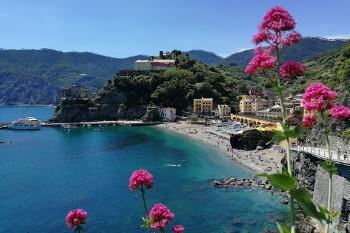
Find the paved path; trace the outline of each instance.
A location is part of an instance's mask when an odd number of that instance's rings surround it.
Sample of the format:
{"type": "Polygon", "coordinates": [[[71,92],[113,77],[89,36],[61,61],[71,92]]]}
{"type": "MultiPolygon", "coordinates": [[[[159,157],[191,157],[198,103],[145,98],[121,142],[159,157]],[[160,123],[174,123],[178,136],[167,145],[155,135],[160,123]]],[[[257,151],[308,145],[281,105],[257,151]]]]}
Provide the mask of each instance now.
{"type": "MultiPolygon", "coordinates": [[[[308,146],[301,146],[300,145],[292,147],[292,150],[297,151],[305,152],[313,155],[319,158],[323,159],[327,159],[328,157],[327,153],[325,148],[321,148],[308,146]]],[[[331,157],[332,161],[344,164],[350,165],[350,157],[349,159],[350,154],[347,155],[343,152],[331,151],[331,157]]]]}

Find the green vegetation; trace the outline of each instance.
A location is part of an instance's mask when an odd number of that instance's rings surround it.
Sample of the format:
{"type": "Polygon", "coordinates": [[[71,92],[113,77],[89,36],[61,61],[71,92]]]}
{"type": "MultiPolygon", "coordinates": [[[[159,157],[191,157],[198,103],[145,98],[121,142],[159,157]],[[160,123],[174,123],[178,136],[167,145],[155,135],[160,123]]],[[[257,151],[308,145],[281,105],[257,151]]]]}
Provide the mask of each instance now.
{"type": "MultiPolygon", "coordinates": [[[[96,92],[103,87],[108,80],[118,71],[124,69],[132,69],[135,61],[139,59],[146,59],[146,56],[138,56],[121,59],[108,57],[86,52],[63,52],[47,49],[39,50],[0,50],[0,104],[45,104],[58,103],[60,98],[62,88],[75,84],[87,87],[96,92]]],[[[181,91],[189,96],[183,98],[188,99],[194,95],[198,96],[212,93],[216,99],[233,96],[236,94],[227,95],[226,92],[235,89],[243,89],[247,86],[255,85],[259,86],[266,85],[266,79],[257,78],[246,80],[247,76],[241,70],[249,61],[252,54],[252,49],[223,58],[212,53],[200,50],[190,50],[176,61],[178,68],[192,72],[190,79],[183,82],[172,81],[172,89],[186,86],[188,89],[181,91]],[[206,66],[193,60],[200,61],[205,64],[217,65],[217,68],[206,66]],[[197,84],[196,88],[190,86],[186,83],[197,84]],[[218,93],[210,91],[212,85],[218,93]],[[220,84],[214,84],[215,79],[219,80],[220,84]],[[225,88],[219,88],[222,83],[225,88]]],[[[338,86],[340,80],[346,80],[350,71],[349,48],[342,55],[344,62],[340,59],[333,61],[332,55],[338,57],[339,53],[335,52],[308,61],[311,66],[310,71],[313,78],[321,68],[321,74],[329,78],[328,82],[338,86]],[[332,62],[337,62],[344,65],[339,71],[334,69],[332,62]],[[329,65],[320,68],[320,63],[329,65]],[[335,71],[338,79],[334,79],[335,71]]],[[[340,48],[345,42],[340,40],[332,41],[316,38],[305,38],[299,43],[292,46],[287,50],[283,52],[283,58],[298,60],[308,59],[323,52],[340,48]]],[[[171,82],[163,85],[151,98],[157,101],[164,90],[170,89],[171,82]]],[[[156,77],[162,74],[153,73],[147,76],[151,84],[150,89],[154,90],[154,85],[160,84],[156,77]]],[[[298,85],[303,89],[306,85],[305,81],[300,80],[298,85]]],[[[150,96],[143,96],[149,99],[150,96]]]]}
{"type": "Polygon", "coordinates": [[[349,105],[350,103],[349,97],[350,85],[350,41],[341,49],[336,51],[326,53],[305,61],[304,63],[307,68],[306,77],[299,77],[293,84],[293,89],[295,93],[301,93],[305,89],[308,84],[315,82],[321,82],[325,84],[334,90],[339,94],[339,99],[342,104],[349,105]]]}
{"type": "Polygon", "coordinates": [[[249,83],[249,76],[245,74],[242,70],[232,67],[223,67],[217,68],[193,60],[184,55],[179,55],[177,59],[177,68],[163,71],[137,72],[133,72],[128,75],[115,75],[112,82],[108,85],[96,96],[96,103],[111,104],[119,97],[123,96],[123,100],[119,99],[119,103],[123,103],[127,106],[137,106],[153,104],[159,106],[176,107],[179,112],[184,111],[192,111],[193,98],[212,97],[216,103],[220,103],[227,104],[236,109],[237,107],[237,95],[243,90],[247,90],[246,83],[249,83]]]}

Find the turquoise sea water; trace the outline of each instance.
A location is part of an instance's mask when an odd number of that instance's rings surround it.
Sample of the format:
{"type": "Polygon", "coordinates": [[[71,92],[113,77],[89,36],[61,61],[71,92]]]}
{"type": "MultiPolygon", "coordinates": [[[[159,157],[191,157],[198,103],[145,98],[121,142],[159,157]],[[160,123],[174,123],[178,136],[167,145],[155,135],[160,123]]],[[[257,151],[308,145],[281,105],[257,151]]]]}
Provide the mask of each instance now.
{"type": "MultiPolygon", "coordinates": [[[[65,215],[71,208],[82,208],[88,211],[89,216],[85,228],[86,232],[100,233],[99,232],[131,233],[146,232],[139,228],[143,211],[139,193],[128,191],[128,178],[135,169],[144,168],[153,173],[155,181],[154,188],[149,191],[147,195],[149,206],[161,201],[177,215],[172,223],[183,224],[187,233],[261,232],[267,228],[273,228],[277,217],[285,215],[286,207],[279,204],[279,197],[265,191],[250,189],[215,189],[211,183],[211,179],[226,176],[251,177],[253,172],[233,162],[210,147],[154,127],[107,127],[103,128],[79,128],[70,130],[51,128],[44,128],[39,131],[20,131],[0,130],[0,141],[11,141],[7,144],[0,144],[0,233],[24,232],[28,233],[49,232],[74,232],[65,226],[65,215]],[[170,164],[181,165],[176,167],[168,166],[170,164]]],[[[55,109],[47,107],[0,107],[0,122],[30,115],[43,119],[49,118],[55,109]]]]}

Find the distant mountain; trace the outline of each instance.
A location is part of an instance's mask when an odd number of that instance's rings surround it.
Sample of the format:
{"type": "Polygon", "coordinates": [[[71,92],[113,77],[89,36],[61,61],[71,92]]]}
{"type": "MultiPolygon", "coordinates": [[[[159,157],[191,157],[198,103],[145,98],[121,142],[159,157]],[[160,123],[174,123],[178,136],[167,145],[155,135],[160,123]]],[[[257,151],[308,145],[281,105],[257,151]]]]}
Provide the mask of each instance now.
{"type": "Polygon", "coordinates": [[[60,90],[73,84],[79,84],[90,88],[94,90],[100,89],[104,84],[108,80],[120,69],[132,69],[134,62],[138,59],[145,59],[149,57],[140,55],[126,58],[114,58],[95,54],[87,52],[64,52],[48,49],[42,49],[40,50],[0,50],[0,104],[49,104],[58,102],[60,95],[60,90]]]}
{"type": "Polygon", "coordinates": [[[188,54],[190,58],[201,62],[206,64],[217,65],[225,63],[223,58],[219,56],[212,52],[208,52],[203,50],[191,50],[185,53],[188,54]]]}
{"type": "MultiPolygon", "coordinates": [[[[322,38],[314,37],[305,37],[298,43],[282,51],[282,60],[293,60],[300,61],[311,58],[321,53],[341,48],[345,44],[346,40],[330,40],[322,38]]],[[[245,67],[249,62],[253,54],[253,49],[247,50],[241,52],[235,53],[225,58],[223,58],[213,53],[200,50],[192,50],[187,52],[192,59],[198,60],[204,63],[215,65],[221,65],[219,64],[228,65],[236,65],[241,67],[245,67]]]]}
{"type": "MultiPolygon", "coordinates": [[[[114,58],[95,54],[87,52],[63,52],[49,49],[33,50],[8,50],[2,49],[0,52],[0,104],[45,104],[58,103],[62,88],[67,87],[73,84],[78,84],[88,87],[94,91],[103,87],[106,81],[111,79],[116,72],[122,69],[129,69],[133,68],[134,62],[139,59],[147,59],[148,56],[141,55],[125,58],[114,58]]],[[[322,53],[338,49],[344,45],[345,40],[330,40],[319,38],[304,38],[301,42],[283,51],[282,58],[287,59],[300,61],[311,58],[322,53]]],[[[187,52],[190,58],[212,65],[236,65],[241,68],[245,67],[251,58],[253,49],[233,54],[225,58],[220,57],[214,53],[201,50],[192,50],[187,52]]]]}

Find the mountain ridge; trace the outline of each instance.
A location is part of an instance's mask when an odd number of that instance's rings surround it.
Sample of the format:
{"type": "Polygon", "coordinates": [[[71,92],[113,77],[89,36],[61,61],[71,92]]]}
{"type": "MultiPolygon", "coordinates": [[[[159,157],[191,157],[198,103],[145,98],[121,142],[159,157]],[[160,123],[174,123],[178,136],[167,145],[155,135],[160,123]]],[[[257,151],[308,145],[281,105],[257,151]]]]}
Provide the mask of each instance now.
{"type": "MultiPolygon", "coordinates": [[[[24,49],[20,50],[12,49],[0,49],[0,104],[10,105],[13,104],[58,104],[61,93],[61,89],[74,84],[78,84],[89,88],[94,92],[102,88],[107,81],[111,79],[116,72],[123,69],[132,69],[135,61],[139,59],[149,59],[148,55],[139,55],[123,58],[115,58],[88,52],[64,52],[47,48],[39,50],[31,49],[24,49]]],[[[312,57],[321,53],[337,49],[344,45],[345,40],[333,40],[314,38],[305,38],[299,43],[286,52],[285,56],[291,59],[301,61],[312,57]]],[[[252,55],[252,50],[248,50],[233,54],[224,58],[212,52],[197,49],[184,52],[191,58],[200,62],[216,66],[225,65],[231,65],[243,68],[249,61],[252,55]]]]}

